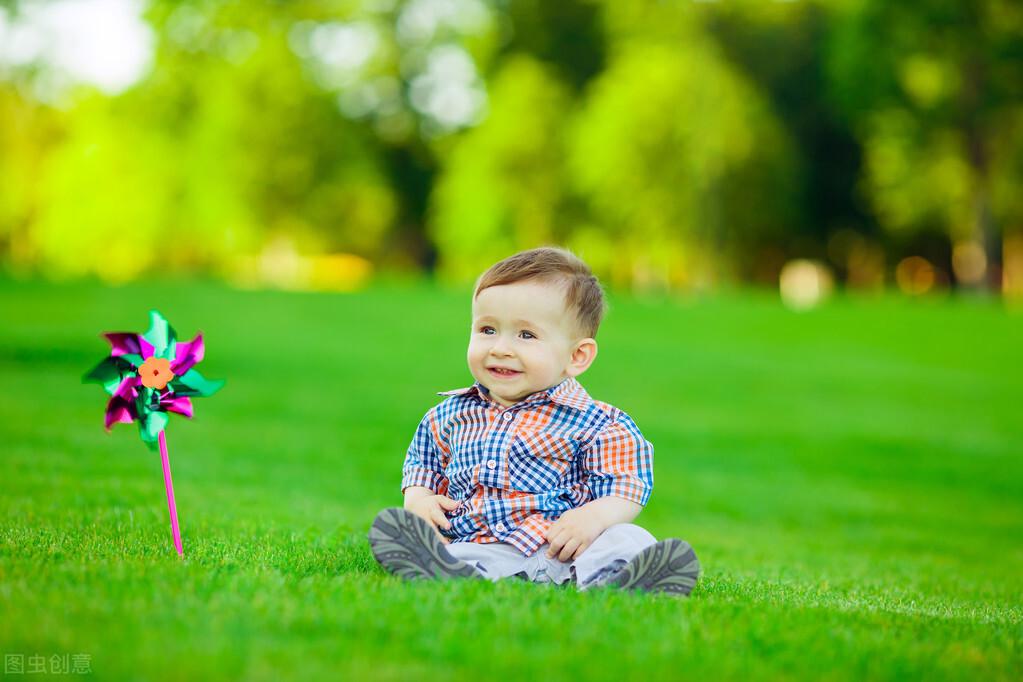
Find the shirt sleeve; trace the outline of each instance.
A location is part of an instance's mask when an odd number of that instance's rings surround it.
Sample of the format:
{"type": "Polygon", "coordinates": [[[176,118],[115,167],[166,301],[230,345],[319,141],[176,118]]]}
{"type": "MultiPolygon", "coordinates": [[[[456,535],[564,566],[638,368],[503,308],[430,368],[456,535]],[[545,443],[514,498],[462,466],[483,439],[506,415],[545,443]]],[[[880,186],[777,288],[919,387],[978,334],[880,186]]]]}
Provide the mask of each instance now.
{"type": "Polygon", "coordinates": [[[402,495],[409,486],[424,486],[439,494],[447,494],[449,481],[443,473],[450,458],[450,450],[441,438],[436,406],[426,413],[418,427],[406,454],[403,465],[401,487],[402,495]]]}
{"type": "Polygon", "coordinates": [[[617,418],[596,436],[585,451],[584,462],[586,482],[593,499],[609,496],[621,497],[645,506],[649,499],[653,486],[653,445],[645,439],[633,420],[625,413],[619,411],[617,418]]]}

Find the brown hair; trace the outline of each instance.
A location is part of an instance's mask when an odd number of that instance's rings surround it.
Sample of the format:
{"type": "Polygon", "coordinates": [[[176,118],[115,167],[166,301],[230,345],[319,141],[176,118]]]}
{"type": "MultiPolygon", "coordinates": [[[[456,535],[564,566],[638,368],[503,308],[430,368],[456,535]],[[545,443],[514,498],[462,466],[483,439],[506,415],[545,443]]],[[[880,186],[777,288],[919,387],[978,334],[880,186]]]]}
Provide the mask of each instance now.
{"type": "Polygon", "coordinates": [[[595,338],[598,329],[606,308],[603,291],[599,282],[585,262],[569,251],[558,247],[540,247],[515,254],[496,263],[483,273],[477,281],[473,300],[486,288],[530,280],[565,285],[565,299],[566,309],[575,312],[578,328],[586,337],[595,338]]]}

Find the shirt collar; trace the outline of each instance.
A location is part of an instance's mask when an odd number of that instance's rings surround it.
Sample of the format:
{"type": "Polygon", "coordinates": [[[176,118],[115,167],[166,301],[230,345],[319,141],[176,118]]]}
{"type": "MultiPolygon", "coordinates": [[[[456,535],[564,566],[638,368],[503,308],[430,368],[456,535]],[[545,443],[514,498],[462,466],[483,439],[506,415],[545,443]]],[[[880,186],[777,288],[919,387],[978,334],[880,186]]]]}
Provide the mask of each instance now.
{"type": "MultiPolygon", "coordinates": [[[[533,404],[549,401],[562,405],[585,411],[593,402],[589,395],[574,377],[569,377],[552,387],[532,394],[523,399],[520,403],[533,404]]],[[[439,392],[438,395],[450,396],[461,395],[474,395],[486,402],[495,402],[489,396],[489,390],[476,380],[473,385],[468,387],[439,392]]]]}

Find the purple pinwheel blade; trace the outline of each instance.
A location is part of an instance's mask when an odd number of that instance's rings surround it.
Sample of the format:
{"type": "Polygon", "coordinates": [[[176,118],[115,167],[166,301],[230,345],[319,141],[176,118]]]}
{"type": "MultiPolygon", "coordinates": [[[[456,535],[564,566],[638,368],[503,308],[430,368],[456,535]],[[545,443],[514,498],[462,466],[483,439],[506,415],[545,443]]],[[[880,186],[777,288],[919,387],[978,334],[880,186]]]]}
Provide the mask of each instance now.
{"type": "Polygon", "coordinates": [[[171,370],[174,375],[180,376],[189,371],[192,367],[203,359],[204,355],[204,344],[201,332],[191,342],[177,342],[175,350],[175,357],[171,365],[171,370]]]}
{"type": "Polygon", "coordinates": [[[109,431],[115,423],[130,423],[136,419],[137,413],[135,409],[134,402],[115,396],[108,403],[104,421],[106,430],[109,431]]]}
{"type": "Polygon", "coordinates": [[[118,356],[128,354],[141,354],[140,335],[133,333],[109,332],[102,335],[110,342],[112,348],[111,353],[112,356],[118,356]]]}
{"type": "Polygon", "coordinates": [[[140,349],[140,353],[143,359],[147,359],[154,356],[154,346],[142,336],[139,336],[140,349]]]}
{"type": "Polygon", "coordinates": [[[118,398],[134,401],[138,394],[138,387],[141,386],[141,378],[135,374],[124,377],[118,386],[113,395],[118,398]]]}
{"type": "Polygon", "coordinates": [[[186,396],[176,396],[168,393],[166,397],[161,398],[160,406],[164,411],[177,413],[189,418],[193,418],[193,407],[190,398],[186,396]]]}

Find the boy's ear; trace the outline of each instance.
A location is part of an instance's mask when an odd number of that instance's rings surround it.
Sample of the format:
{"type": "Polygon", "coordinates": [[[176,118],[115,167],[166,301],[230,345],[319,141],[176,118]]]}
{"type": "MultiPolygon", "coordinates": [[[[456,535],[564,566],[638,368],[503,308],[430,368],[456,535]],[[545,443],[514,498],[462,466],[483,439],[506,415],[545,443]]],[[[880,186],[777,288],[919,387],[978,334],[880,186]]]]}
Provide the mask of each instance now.
{"type": "Polygon", "coordinates": [[[575,377],[581,375],[593,362],[597,356],[598,348],[596,341],[592,338],[586,338],[577,342],[573,351],[570,357],[570,361],[565,371],[569,377],[575,377]]]}

